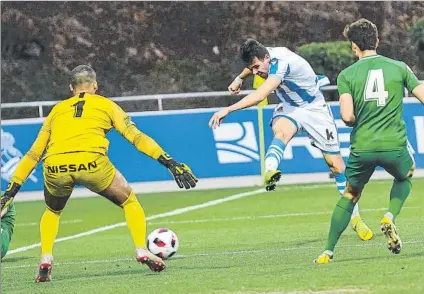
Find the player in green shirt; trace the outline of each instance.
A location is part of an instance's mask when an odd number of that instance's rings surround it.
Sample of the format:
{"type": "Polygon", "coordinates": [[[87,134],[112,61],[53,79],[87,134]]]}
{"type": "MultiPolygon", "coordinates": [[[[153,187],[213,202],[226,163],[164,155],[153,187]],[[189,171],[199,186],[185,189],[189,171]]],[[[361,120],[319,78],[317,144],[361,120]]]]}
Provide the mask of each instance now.
{"type": "Polygon", "coordinates": [[[388,248],[391,252],[397,254],[401,252],[402,242],[396,229],[395,220],[411,190],[411,178],[415,167],[413,158],[407,148],[407,137],[405,124],[402,118],[404,90],[404,86],[424,104],[424,84],[420,84],[417,78],[406,64],[377,54],[376,50],[379,41],[377,28],[373,23],[365,19],[360,19],[346,27],[344,35],[351,43],[353,52],[359,59],[356,63],[342,71],[337,80],[337,84],[340,97],[340,105],[341,117],[346,124],[353,127],[351,135],[351,150],[346,169],[347,186],[344,195],[338,202],[333,212],[327,244],[324,252],[315,259],[315,263],[322,264],[329,263],[333,258],[333,252],[339,238],[348,225],[353,208],[359,199],[362,191],[377,166],[381,166],[395,178],[390,194],[389,208],[380,223],[380,228],[388,239],[388,248]]]}
{"type": "Polygon", "coordinates": [[[8,250],[9,246],[13,233],[15,223],[16,211],[14,203],[12,203],[7,209],[7,211],[2,213],[1,220],[1,240],[2,238],[1,245],[1,260],[5,256],[8,250]]]}

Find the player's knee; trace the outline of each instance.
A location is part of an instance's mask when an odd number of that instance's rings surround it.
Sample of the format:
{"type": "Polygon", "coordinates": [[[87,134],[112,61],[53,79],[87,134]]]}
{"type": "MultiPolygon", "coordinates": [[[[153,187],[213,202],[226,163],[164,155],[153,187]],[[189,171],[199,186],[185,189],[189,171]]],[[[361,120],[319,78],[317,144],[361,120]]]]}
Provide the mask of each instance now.
{"type": "Polygon", "coordinates": [[[48,205],[46,205],[46,208],[53,213],[59,216],[60,216],[63,210],[64,209],[58,210],[54,210],[56,209],[52,208],[48,205]]]}
{"type": "Polygon", "coordinates": [[[111,184],[104,190],[98,193],[102,196],[106,198],[115,204],[122,207],[122,206],[126,200],[127,201],[129,196],[131,193],[131,188],[126,180],[121,173],[117,170],[111,184]]]}
{"type": "Polygon", "coordinates": [[[273,124],[272,128],[274,133],[274,137],[283,141],[283,143],[287,144],[296,133],[297,131],[297,126],[291,121],[285,118],[279,117],[281,118],[275,118],[273,124]]]}
{"type": "Polygon", "coordinates": [[[345,171],[345,166],[343,165],[331,165],[330,168],[331,172],[336,175],[339,174],[343,174],[345,171]]]}
{"type": "Polygon", "coordinates": [[[351,200],[355,203],[357,203],[358,202],[360,197],[360,193],[353,193],[346,190],[343,195],[343,197],[347,198],[347,199],[351,200]]]}
{"type": "Polygon", "coordinates": [[[128,197],[120,206],[123,207],[126,205],[134,203],[138,203],[138,201],[133,191],[131,191],[128,197]]]}
{"type": "Polygon", "coordinates": [[[288,144],[289,140],[290,142],[291,136],[286,133],[282,131],[274,131],[274,137],[280,140],[285,144],[288,144]]]}
{"type": "Polygon", "coordinates": [[[61,215],[62,211],[63,211],[66,204],[66,200],[58,199],[56,200],[54,200],[46,201],[46,208],[52,212],[58,215],[61,215]]]}
{"type": "Polygon", "coordinates": [[[70,196],[64,196],[62,197],[51,194],[46,187],[44,187],[44,191],[45,203],[48,209],[53,212],[59,215],[60,215],[63,210],[65,207],[70,196]]]}
{"type": "Polygon", "coordinates": [[[361,195],[362,189],[360,188],[354,187],[349,184],[349,181],[346,186],[345,193],[344,191],[343,197],[347,198],[351,200],[355,203],[357,203],[359,200],[361,195]]]}
{"type": "Polygon", "coordinates": [[[335,156],[330,160],[328,157],[326,160],[328,165],[330,169],[333,174],[343,174],[345,171],[345,164],[341,156],[340,155],[336,157],[335,156]]]}

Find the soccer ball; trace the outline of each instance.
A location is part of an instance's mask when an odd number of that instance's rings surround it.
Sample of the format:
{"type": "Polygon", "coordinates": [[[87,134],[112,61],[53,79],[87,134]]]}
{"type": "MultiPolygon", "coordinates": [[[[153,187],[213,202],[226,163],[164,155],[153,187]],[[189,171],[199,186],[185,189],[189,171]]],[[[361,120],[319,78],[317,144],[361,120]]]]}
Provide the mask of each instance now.
{"type": "Polygon", "coordinates": [[[179,247],[179,241],[177,236],[172,230],[165,228],[156,229],[149,234],[147,240],[147,246],[148,250],[157,256],[165,260],[171,258],[177,251],[179,247]]]}

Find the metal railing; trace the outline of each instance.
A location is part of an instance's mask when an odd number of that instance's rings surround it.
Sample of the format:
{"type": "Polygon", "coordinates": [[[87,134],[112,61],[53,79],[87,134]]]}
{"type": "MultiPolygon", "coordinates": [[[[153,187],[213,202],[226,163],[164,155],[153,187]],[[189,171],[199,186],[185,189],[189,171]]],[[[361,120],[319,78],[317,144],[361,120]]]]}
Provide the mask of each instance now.
{"type": "MultiPolygon", "coordinates": [[[[163,111],[163,100],[167,100],[189,98],[201,98],[222,97],[226,97],[233,96],[227,91],[216,91],[214,92],[193,92],[183,93],[165,94],[143,95],[131,96],[119,97],[115,97],[109,98],[113,101],[117,102],[140,101],[153,100],[157,100],[158,106],[158,111],[163,111]]],[[[53,106],[61,101],[34,101],[32,102],[1,103],[1,109],[12,108],[21,108],[38,107],[39,117],[44,117],[43,107],[53,106]]],[[[333,85],[321,87],[321,91],[333,91],[337,90],[337,86],[333,85]]],[[[254,91],[252,90],[243,90],[234,96],[239,96],[246,95],[254,91]]],[[[409,91],[405,90],[405,97],[408,97],[408,92],[409,91]]]]}
{"type": "MultiPolygon", "coordinates": [[[[143,95],[131,96],[119,97],[115,97],[109,98],[113,101],[118,102],[137,101],[157,100],[158,104],[158,110],[161,111],[163,110],[163,100],[173,99],[192,98],[198,98],[221,97],[230,96],[229,91],[219,91],[215,92],[192,92],[186,93],[164,94],[143,95]]],[[[43,111],[42,107],[47,106],[53,106],[61,101],[35,101],[33,102],[26,102],[6,103],[2,103],[1,106],[3,108],[17,108],[38,107],[39,111],[40,117],[43,117],[43,111]]],[[[254,90],[245,90],[236,95],[246,95],[252,92],[254,90]]]]}
{"type": "MultiPolygon", "coordinates": [[[[158,111],[163,111],[163,100],[167,100],[189,98],[200,98],[223,97],[227,97],[232,96],[228,91],[215,91],[213,92],[191,92],[185,93],[163,94],[143,95],[131,96],[119,97],[115,97],[109,98],[113,101],[117,102],[140,101],[153,100],[157,100],[158,106],[158,111]]],[[[34,101],[32,102],[23,102],[5,103],[1,103],[1,109],[12,108],[21,108],[38,107],[39,117],[44,117],[43,107],[53,106],[61,101],[34,101]]],[[[331,85],[320,88],[324,91],[336,90],[337,86],[331,85]]],[[[252,90],[244,90],[233,96],[238,96],[246,95],[254,91],[252,90]]]]}

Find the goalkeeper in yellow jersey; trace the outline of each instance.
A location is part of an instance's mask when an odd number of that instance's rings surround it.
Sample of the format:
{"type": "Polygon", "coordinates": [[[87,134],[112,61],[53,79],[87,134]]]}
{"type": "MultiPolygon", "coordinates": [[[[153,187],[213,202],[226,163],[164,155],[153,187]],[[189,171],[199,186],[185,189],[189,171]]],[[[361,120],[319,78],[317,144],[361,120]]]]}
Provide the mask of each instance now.
{"type": "Polygon", "coordinates": [[[57,104],[45,120],[36,140],[18,165],[6,191],[1,199],[1,210],[5,210],[10,205],[21,186],[41,159],[43,159],[44,193],[47,208],[41,218],[40,224],[41,244],[41,259],[36,283],[50,281],[53,256],[53,245],[58,232],[60,216],[72,192],[75,185],[82,185],[106,198],[124,210],[126,221],[135,244],[137,261],[148,266],[153,271],[161,271],[165,269],[165,264],[162,259],[150,253],[146,248],[146,225],[145,214],[134,193],[122,174],[113,166],[107,155],[109,141],[104,137],[113,127],[140,151],[158,161],[168,169],[176,181],[179,187],[188,189],[196,186],[197,180],[187,165],[177,162],[165,152],[153,139],[139,131],[130,118],[116,103],[102,96],[95,94],[98,88],[95,71],[87,65],[81,65],[72,70],[70,88],[74,96],[57,104]]]}

